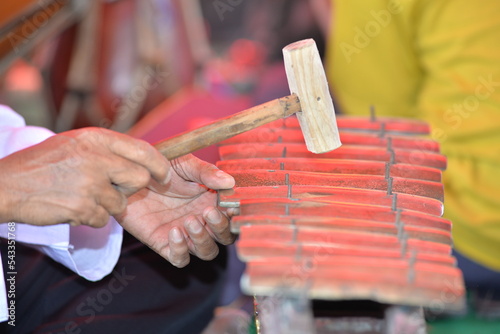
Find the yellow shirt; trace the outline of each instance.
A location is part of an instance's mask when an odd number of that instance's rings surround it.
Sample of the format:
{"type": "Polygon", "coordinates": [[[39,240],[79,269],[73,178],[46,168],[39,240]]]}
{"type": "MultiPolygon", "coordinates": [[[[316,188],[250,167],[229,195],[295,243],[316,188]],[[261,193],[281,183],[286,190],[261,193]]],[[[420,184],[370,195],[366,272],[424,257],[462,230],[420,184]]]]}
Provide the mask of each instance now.
{"type": "Polygon", "coordinates": [[[346,114],[369,115],[369,105],[375,105],[377,115],[386,115],[417,118],[428,121],[432,126],[432,137],[440,142],[443,153],[448,156],[448,168],[443,177],[445,188],[445,217],[452,220],[455,248],[468,257],[486,266],[500,271],[500,0],[484,0],[476,2],[468,0],[335,0],[333,8],[333,24],[327,55],[330,83],[339,109],[346,114]]]}

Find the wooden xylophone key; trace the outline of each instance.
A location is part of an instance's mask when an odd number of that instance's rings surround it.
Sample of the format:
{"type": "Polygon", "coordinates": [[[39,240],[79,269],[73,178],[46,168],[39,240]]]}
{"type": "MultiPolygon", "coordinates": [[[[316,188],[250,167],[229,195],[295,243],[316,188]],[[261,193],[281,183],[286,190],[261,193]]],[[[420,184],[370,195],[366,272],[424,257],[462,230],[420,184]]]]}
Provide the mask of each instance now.
{"type": "MultiPolygon", "coordinates": [[[[348,130],[364,132],[369,132],[381,134],[386,134],[409,135],[413,136],[420,135],[430,135],[430,127],[428,123],[418,120],[412,119],[396,118],[380,117],[375,120],[372,120],[366,117],[348,116],[337,116],[336,119],[339,130],[348,130]]],[[[262,127],[280,128],[284,129],[288,128],[295,129],[300,128],[297,118],[292,116],[287,118],[278,120],[265,125],[262,127]]]]}
{"type": "MultiPolygon", "coordinates": [[[[429,139],[419,137],[388,135],[380,136],[380,133],[352,131],[340,131],[340,139],[344,145],[350,145],[373,146],[385,147],[390,146],[395,148],[421,150],[433,152],[439,152],[440,148],[439,143],[429,139]]],[[[304,138],[300,129],[288,128],[281,128],[261,127],[233,137],[220,143],[221,146],[227,145],[247,143],[304,143],[304,138]]]]}
{"type": "Polygon", "coordinates": [[[283,186],[268,186],[246,187],[238,187],[231,189],[219,191],[218,196],[218,204],[222,207],[239,207],[242,199],[286,198],[305,199],[314,199],[319,201],[332,202],[356,203],[389,207],[394,210],[398,208],[422,212],[440,217],[443,213],[443,203],[436,199],[425,197],[394,192],[388,196],[387,191],[367,189],[358,189],[345,187],[296,185],[283,186]]]}
{"type": "Polygon", "coordinates": [[[415,258],[405,259],[379,259],[375,261],[370,257],[333,256],[326,258],[312,260],[308,258],[274,257],[258,260],[248,261],[246,275],[242,281],[244,290],[253,293],[267,295],[280,286],[290,286],[298,288],[309,287],[308,291],[311,298],[325,299],[365,299],[368,295],[370,299],[385,303],[400,304],[403,299],[405,305],[431,306],[435,300],[440,300],[445,292],[447,296],[453,296],[446,305],[447,309],[459,310],[464,307],[463,296],[465,292],[462,282],[460,270],[448,264],[421,261],[415,258]]]}
{"type": "Polygon", "coordinates": [[[243,200],[240,204],[240,217],[256,214],[261,215],[290,216],[301,216],[305,217],[312,216],[343,218],[349,218],[384,222],[405,225],[418,226],[439,229],[445,231],[451,231],[451,221],[437,216],[430,215],[415,211],[398,209],[396,212],[390,208],[372,205],[353,203],[331,202],[323,202],[311,200],[296,199],[253,199],[251,200],[243,200]]]}
{"type": "MultiPolygon", "coordinates": [[[[330,159],[347,159],[360,160],[381,161],[395,163],[401,163],[436,168],[443,170],[446,169],[446,157],[438,153],[420,150],[390,149],[376,146],[367,146],[345,145],[335,150],[321,154],[321,158],[330,159]]],[[[304,144],[292,143],[245,143],[247,144],[227,145],[219,148],[219,152],[222,160],[260,158],[285,158],[289,157],[312,158],[318,158],[317,154],[309,152],[304,144]]]]}
{"type": "Polygon", "coordinates": [[[284,226],[317,228],[334,230],[361,231],[377,233],[395,236],[405,235],[412,238],[420,240],[437,242],[448,245],[452,244],[451,234],[450,231],[428,227],[416,226],[407,224],[402,226],[392,223],[369,220],[350,218],[327,217],[321,216],[301,216],[293,215],[289,216],[267,215],[248,215],[235,217],[231,224],[231,228],[234,233],[240,233],[242,227],[247,226],[284,226]]]}
{"type": "Polygon", "coordinates": [[[327,186],[366,189],[383,190],[390,194],[394,192],[427,197],[438,200],[442,202],[444,194],[443,185],[438,182],[427,181],[415,179],[400,178],[396,177],[386,178],[384,176],[353,174],[341,174],[291,171],[286,171],[278,170],[274,171],[256,170],[240,170],[229,173],[236,179],[236,186],[240,187],[298,185],[322,185],[327,186]]]}
{"type": "Polygon", "coordinates": [[[442,171],[436,168],[406,164],[390,164],[389,162],[358,160],[335,159],[303,158],[253,158],[248,159],[240,159],[219,161],[217,165],[219,168],[228,172],[242,170],[276,170],[299,171],[346,174],[378,175],[388,177],[397,177],[426,180],[437,182],[441,182],[442,171]]]}

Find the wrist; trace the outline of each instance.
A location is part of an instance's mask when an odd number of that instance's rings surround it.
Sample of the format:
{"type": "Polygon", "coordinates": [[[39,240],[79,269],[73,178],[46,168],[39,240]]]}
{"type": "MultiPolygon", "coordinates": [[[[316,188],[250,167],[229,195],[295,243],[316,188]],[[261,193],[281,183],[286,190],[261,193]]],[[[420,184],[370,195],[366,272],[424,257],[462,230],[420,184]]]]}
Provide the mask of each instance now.
{"type": "MultiPolygon", "coordinates": [[[[12,185],[9,181],[12,177],[5,167],[0,162],[0,171],[2,171],[0,174],[0,223],[8,222],[16,220],[15,212],[16,202],[12,185]]],[[[0,160],[3,162],[4,159],[0,160]]]]}

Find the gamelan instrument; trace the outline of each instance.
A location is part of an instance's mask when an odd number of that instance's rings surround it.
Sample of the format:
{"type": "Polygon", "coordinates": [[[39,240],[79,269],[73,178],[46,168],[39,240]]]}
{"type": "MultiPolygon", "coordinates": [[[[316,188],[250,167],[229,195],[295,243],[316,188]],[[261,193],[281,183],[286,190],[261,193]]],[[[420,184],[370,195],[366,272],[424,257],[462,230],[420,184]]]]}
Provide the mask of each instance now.
{"type": "MultiPolygon", "coordinates": [[[[454,312],[463,308],[465,291],[462,275],[452,254],[451,221],[442,218],[444,193],[441,175],[446,166],[446,157],[441,154],[439,144],[428,138],[430,127],[426,122],[407,119],[377,118],[373,111],[370,117],[335,116],[322,65],[313,40],[306,40],[284,47],[285,66],[292,95],[266,103],[155,145],[167,158],[172,159],[220,141],[218,167],[236,178],[236,188],[219,192],[218,206],[239,208],[239,214],[231,219],[231,230],[238,234],[237,249],[239,258],[248,264],[241,283],[244,291],[251,295],[268,297],[257,298],[258,326],[259,333],[314,333],[320,322],[314,320],[303,300],[341,301],[352,300],[367,300],[390,306],[384,310],[385,320],[379,331],[351,331],[355,333],[426,333],[422,307],[454,312]]],[[[328,323],[321,327],[321,333],[350,333],[346,330],[324,331],[328,323]]]]}

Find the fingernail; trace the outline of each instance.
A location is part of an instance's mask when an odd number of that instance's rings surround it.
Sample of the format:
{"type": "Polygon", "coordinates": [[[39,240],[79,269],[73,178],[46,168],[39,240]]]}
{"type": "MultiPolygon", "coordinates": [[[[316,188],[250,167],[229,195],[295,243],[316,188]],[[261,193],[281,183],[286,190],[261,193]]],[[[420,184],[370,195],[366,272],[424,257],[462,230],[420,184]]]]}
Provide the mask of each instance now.
{"type": "Polygon", "coordinates": [[[213,209],[209,211],[207,215],[207,219],[210,223],[215,224],[219,223],[221,218],[221,216],[218,210],[217,209],[213,209]]]}
{"type": "Polygon", "coordinates": [[[176,227],[174,227],[170,232],[172,240],[173,241],[176,243],[179,243],[183,241],[183,237],[180,232],[178,228],[176,227]]]}
{"type": "Polygon", "coordinates": [[[228,174],[225,172],[221,170],[218,170],[215,175],[216,175],[217,178],[222,179],[231,179],[232,177],[228,174]]]}
{"type": "Polygon", "coordinates": [[[193,233],[197,234],[201,232],[202,231],[202,227],[198,221],[196,220],[192,220],[187,223],[187,227],[191,233],[193,233]]]}

